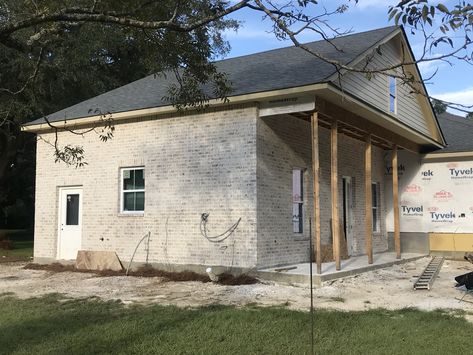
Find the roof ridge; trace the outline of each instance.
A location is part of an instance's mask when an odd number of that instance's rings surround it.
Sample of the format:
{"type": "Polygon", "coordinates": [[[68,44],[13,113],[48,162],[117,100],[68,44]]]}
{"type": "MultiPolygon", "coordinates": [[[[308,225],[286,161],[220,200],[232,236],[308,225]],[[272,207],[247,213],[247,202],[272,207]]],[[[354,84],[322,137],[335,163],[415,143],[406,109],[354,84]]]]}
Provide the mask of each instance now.
{"type": "MultiPolygon", "coordinates": [[[[291,48],[298,48],[293,44],[288,46],[270,49],[265,51],[257,52],[231,57],[220,59],[212,62],[217,63],[226,61],[234,59],[249,57],[255,55],[263,54],[291,48]]],[[[364,31],[362,32],[356,32],[350,33],[346,35],[335,37],[328,40],[336,40],[349,37],[359,35],[365,34],[371,32],[375,32],[390,29],[388,28],[397,29],[402,27],[398,25],[390,25],[392,26],[387,26],[364,31]]],[[[318,43],[326,42],[327,40],[323,39],[302,43],[304,45],[310,45],[318,43]]]]}

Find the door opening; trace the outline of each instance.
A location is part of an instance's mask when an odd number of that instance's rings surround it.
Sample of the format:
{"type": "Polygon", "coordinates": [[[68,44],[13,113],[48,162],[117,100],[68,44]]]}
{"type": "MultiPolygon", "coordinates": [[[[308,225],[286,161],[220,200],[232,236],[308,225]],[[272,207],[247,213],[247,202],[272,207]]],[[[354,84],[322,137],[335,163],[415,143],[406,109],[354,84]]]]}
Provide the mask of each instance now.
{"type": "Polygon", "coordinates": [[[57,259],[69,260],[76,259],[77,251],[81,249],[82,215],[82,187],[65,187],[59,189],[59,206],[58,217],[59,223],[57,259]]]}

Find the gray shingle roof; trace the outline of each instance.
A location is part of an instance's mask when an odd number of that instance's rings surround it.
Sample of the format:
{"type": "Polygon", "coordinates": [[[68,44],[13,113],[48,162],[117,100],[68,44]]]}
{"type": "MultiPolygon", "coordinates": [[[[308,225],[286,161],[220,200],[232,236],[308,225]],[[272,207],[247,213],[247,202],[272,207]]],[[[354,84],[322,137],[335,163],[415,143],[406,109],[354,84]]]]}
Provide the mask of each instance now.
{"type": "MultiPolygon", "coordinates": [[[[217,61],[216,64],[219,71],[227,73],[233,90],[231,96],[295,87],[325,82],[335,71],[333,66],[315,57],[296,47],[287,47],[259,53],[217,61]]],[[[150,75],[144,78],[92,98],[47,116],[51,122],[67,119],[81,118],[95,115],[99,112],[106,113],[114,113],[170,105],[162,99],[167,93],[167,89],[171,83],[176,82],[172,74],[166,77],[150,75]]],[[[337,38],[333,41],[341,51],[337,50],[324,40],[306,44],[311,48],[330,58],[346,63],[350,62],[398,28],[397,25],[370,31],[345,36],[337,38]]],[[[44,122],[44,117],[29,123],[36,124],[44,122]]]]}
{"type": "Polygon", "coordinates": [[[472,120],[446,112],[445,113],[437,115],[438,121],[447,143],[446,147],[432,153],[464,152],[469,151],[473,151],[473,120],[472,120]]]}

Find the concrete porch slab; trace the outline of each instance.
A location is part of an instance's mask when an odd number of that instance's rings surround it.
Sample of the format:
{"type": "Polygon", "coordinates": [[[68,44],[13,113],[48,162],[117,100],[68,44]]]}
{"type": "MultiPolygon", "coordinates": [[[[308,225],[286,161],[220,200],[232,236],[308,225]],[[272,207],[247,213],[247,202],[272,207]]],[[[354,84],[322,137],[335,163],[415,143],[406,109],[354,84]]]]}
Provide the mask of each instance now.
{"type": "MultiPolygon", "coordinates": [[[[373,255],[373,264],[368,264],[367,255],[359,256],[354,256],[347,260],[341,260],[341,270],[337,271],[335,267],[335,262],[322,263],[322,274],[316,274],[316,264],[313,262],[313,281],[314,285],[321,285],[323,282],[335,279],[352,276],[358,274],[378,269],[389,267],[393,265],[405,263],[427,256],[426,254],[414,253],[403,253],[400,259],[396,259],[396,254],[393,252],[378,253],[373,255]]],[[[262,279],[281,283],[294,284],[310,284],[310,276],[309,263],[300,263],[271,268],[261,269],[256,272],[256,276],[262,279]],[[282,268],[290,268],[290,270],[284,271],[275,271],[282,268]]]]}

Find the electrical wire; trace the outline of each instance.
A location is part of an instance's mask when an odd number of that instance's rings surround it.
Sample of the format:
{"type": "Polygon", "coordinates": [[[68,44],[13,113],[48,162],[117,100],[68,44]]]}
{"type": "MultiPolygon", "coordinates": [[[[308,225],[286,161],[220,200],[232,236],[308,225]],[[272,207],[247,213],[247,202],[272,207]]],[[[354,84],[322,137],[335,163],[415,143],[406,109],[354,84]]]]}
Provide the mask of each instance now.
{"type": "Polygon", "coordinates": [[[229,228],[224,232],[218,235],[214,236],[209,236],[208,233],[207,228],[207,224],[209,216],[209,213],[202,213],[201,215],[200,228],[201,233],[203,237],[207,239],[209,242],[216,243],[222,242],[232,235],[238,226],[241,220],[241,217],[229,228]]]}

